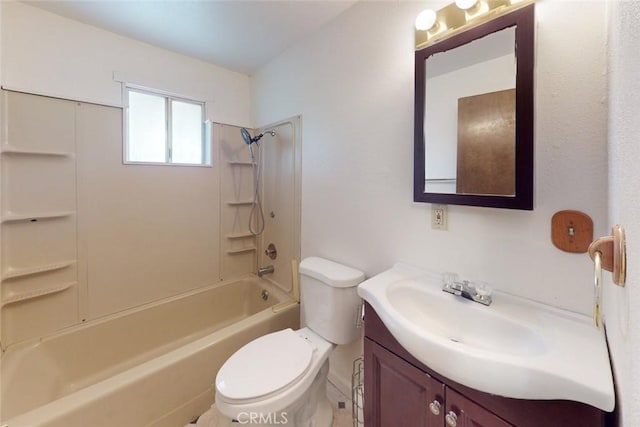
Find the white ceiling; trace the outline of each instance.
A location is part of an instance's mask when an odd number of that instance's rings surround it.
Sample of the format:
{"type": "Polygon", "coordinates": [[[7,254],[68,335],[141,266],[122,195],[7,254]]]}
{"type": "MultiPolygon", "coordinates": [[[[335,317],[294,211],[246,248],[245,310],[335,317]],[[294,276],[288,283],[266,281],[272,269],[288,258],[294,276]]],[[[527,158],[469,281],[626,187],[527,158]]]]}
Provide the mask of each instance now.
{"type": "Polygon", "coordinates": [[[297,0],[280,1],[218,0],[133,0],[115,1],[111,0],[71,1],[44,0],[40,1],[24,1],[28,4],[94,26],[176,52],[201,59],[244,74],[250,74],[295,43],[316,30],[354,4],[356,0],[323,1],[297,0]]]}

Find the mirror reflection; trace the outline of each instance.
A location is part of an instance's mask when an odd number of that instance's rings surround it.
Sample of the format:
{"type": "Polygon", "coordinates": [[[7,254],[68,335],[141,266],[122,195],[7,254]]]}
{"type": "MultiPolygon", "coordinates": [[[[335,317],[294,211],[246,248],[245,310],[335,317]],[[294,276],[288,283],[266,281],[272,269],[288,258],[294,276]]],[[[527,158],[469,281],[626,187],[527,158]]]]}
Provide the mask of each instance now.
{"type": "Polygon", "coordinates": [[[450,50],[433,54],[425,59],[424,112],[425,177],[424,192],[430,193],[516,196],[515,148],[516,143],[516,38],[515,27],[509,27],[450,50]]]}

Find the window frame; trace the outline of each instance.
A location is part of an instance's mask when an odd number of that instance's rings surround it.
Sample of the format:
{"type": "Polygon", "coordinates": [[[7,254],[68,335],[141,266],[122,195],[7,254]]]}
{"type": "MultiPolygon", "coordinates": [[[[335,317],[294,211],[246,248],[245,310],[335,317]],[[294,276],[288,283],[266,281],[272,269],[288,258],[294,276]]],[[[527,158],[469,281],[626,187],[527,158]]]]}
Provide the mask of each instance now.
{"type": "Polygon", "coordinates": [[[192,98],[146,87],[130,84],[123,84],[123,98],[124,102],[123,111],[123,165],[130,165],[172,166],[195,167],[212,167],[212,161],[211,154],[212,150],[210,138],[208,138],[206,115],[206,102],[192,98]],[[129,96],[130,92],[134,92],[154,96],[163,97],[165,106],[165,158],[163,162],[141,161],[128,160],[129,148],[129,96]],[[200,106],[202,114],[201,117],[201,152],[202,154],[200,163],[179,163],[173,162],[172,155],[173,151],[172,130],[172,101],[176,101],[200,106]]]}

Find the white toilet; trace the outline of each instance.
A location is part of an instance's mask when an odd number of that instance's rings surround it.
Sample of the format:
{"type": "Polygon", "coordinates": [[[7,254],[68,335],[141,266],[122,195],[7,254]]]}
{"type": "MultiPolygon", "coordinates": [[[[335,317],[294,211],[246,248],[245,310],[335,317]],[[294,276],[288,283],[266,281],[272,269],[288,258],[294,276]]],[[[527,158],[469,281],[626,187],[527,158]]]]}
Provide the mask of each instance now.
{"type": "Polygon", "coordinates": [[[356,289],[357,285],[364,280],[364,274],[357,270],[318,257],[310,257],[300,262],[301,313],[308,326],[299,330],[286,329],[257,338],[240,349],[229,358],[220,369],[216,378],[216,407],[224,415],[247,425],[288,425],[298,427],[329,427],[332,421],[332,409],[326,395],[326,384],[329,367],[328,356],[337,344],[347,344],[357,339],[361,333],[355,323],[360,313],[360,301],[356,289]]]}

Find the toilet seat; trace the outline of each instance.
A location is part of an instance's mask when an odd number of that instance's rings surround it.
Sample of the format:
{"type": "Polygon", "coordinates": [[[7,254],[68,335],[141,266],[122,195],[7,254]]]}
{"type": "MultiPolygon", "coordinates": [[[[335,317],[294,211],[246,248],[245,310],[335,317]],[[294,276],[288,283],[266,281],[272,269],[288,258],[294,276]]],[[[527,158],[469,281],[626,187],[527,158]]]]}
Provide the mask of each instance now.
{"type": "Polygon", "coordinates": [[[226,401],[246,401],[260,398],[277,392],[295,382],[307,372],[311,363],[314,349],[309,341],[289,328],[260,337],[242,347],[228,359],[220,369],[216,378],[216,390],[226,401]]]}

